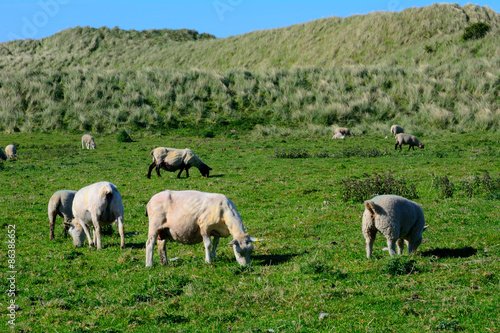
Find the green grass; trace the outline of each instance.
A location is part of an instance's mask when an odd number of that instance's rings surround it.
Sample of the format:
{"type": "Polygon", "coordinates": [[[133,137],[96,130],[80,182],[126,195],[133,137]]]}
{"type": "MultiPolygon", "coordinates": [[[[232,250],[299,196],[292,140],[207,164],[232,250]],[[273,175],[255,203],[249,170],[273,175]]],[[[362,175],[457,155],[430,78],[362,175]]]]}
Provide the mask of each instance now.
{"type": "MultiPolygon", "coordinates": [[[[1,143],[14,142],[18,148],[18,160],[0,162],[0,201],[1,221],[0,282],[7,289],[7,259],[5,245],[8,224],[16,224],[17,305],[16,331],[35,332],[150,332],[163,331],[246,332],[337,331],[347,332],[498,331],[500,228],[499,200],[482,192],[443,198],[432,180],[446,176],[453,184],[483,176],[486,169],[495,180],[500,174],[498,133],[479,132],[472,134],[443,133],[420,138],[427,148],[414,151],[394,151],[394,140],[378,135],[359,135],[345,140],[332,140],[327,136],[306,139],[257,137],[241,134],[236,138],[203,138],[172,133],[168,136],[130,132],[134,142],[116,142],[116,135],[94,134],[98,149],[81,150],[80,135],[55,132],[49,134],[14,133],[2,136],[1,143]],[[146,203],[154,194],[166,189],[179,190],[192,189],[225,194],[234,202],[249,233],[262,239],[254,248],[251,267],[239,267],[228,244],[230,239],[221,240],[217,261],[205,265],[203,245],[188,246],[172,243],[167,246],[168,258],[180,257],[168,267],[160,266],[156,250],[152,269],[146,269],[144,247],[147,235],[146,203]],[[365,179],[367,175],[380,174],[392,171],[393,177],[415,185],[429,228],[424,234],[425,240],[415,255],[392,259],[381,249],[387,245],[379,233],[374,250],[374,260],[366,259],[361,229],[362,203],[342,200],[342,179],[365,179]],[[103,237],[103,249],[74,248],[70,239],[63,239],[59,218],[54,241],[50,241],[46,208],[50,195],[60,189],[77,189],[101,180],[112,181],[121,193],[125,209],[126,249],[120,250],[118,232],[103,237]],[[205,179],[194,169],[189,179],[176,179],[173,173],[163,172],[163,178],[146,179],[150,150],[157,146],[189,147],[213,169],[211,178],[205,179]],[[274,155],[276,151],[308,151],[309,157],[292,159],[274,155]],[[365,153],[376,149],[388,153],[374,156],[365,153]],[[321,312],[329,314],[319,320],[321,312]]],[[[8,319],[5,309],[0,315],[3,326],[8,319]]],[[[9,298],[2,292],[0,303],[6,305],[9,298]]]]}

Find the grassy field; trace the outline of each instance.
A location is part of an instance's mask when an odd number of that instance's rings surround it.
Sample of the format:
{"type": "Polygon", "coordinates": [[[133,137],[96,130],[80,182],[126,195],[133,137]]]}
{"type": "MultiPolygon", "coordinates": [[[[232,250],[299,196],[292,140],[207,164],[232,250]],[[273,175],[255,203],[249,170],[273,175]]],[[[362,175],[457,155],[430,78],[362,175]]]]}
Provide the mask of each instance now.
{"type": "MultiPolygon", "coordinates": [[[[471,134],[444,133],[419,137],[426,146],[424,150],[394,151],[394,140],[380,135],[361,135],[343,140],[332,140],[325,136],[304,139],[235,134],[207,139],[197,137],[133,134],[133,143],[120,143],[111,135],[96,135],[97,150],[81,150],[80,135],[54,132],[49,134],[14,133],[0,137],[1,146],[14,142],[18,148],[18,159],[0,162],[0,201],[1,221],[0,281],[3,290],[9,289],[7,245],[9,225],[15,225],[16,245],[16,332],[223,332],[415,332],[430,331],[499,332],[500,222],[499,203],[500,153],[498,133],[478,132],[471,134]],[[145,245],[147,234],[146,204],[153,195],[165,189],[178,190],[191,189],[225,194],[234,202],[249,233],[262,239],[254,248],[252,266],[240,268],[227,244],[231,239],[221,240],[217,261],[205,265],[203,245],[186,246],[170,242],[167,248],[168,258],[179,257],[169,267],[160,266],[156,250],[152,269],[145,269],[145,245]],[[429,227],[424,234],[424,242],[415,255],[389,259],[384,237],[378,236],[372,261],[365,258],[364,241],[361,231],[362,202],[342,199],[345,193],[342,180],[361,180],[391,171],[392,177],[415,187],[429,227]],[[76,248],[62,234],[61,219],[57,221],[56,239],[50,242],[47,209],[49,197],[59,189],[77,189],[101,180],[113,182],[121,193],[125,209],[126,248],[120,251],[117,231],[103,238],[103,249],[76,248]],[[193,168],[189,179],[176,179],[175,174],[163,172],[163,178],[146,179],[147,166],[151,163],[149,151],[156,146],[189,147],[213,169],[211,178],[205,179],[193,168]],[[455,185],[452,198],[436,186],[445,175],[455,185]],[[486,169],[491,177],[490,186],[483,178],[486,169]]],[[[1,326],[5,328],[9,317],[5,309],[11,298],[2,292],[1,326]]]]}

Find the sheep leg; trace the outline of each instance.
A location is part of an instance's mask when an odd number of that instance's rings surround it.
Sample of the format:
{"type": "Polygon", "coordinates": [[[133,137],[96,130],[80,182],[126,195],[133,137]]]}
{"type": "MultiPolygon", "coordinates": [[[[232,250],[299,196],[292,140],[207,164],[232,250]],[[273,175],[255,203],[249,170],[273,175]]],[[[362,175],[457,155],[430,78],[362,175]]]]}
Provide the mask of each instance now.
{"type": "Polygon", "coordinates": [[[54,234],[55,220],[57,215],[55,211],[49,213],[49,218],[50,236],[50,240],[53,240],[54,238],[54,234]]]}
{"type": "Polygon", "coordinates": [[[117,221],[119,234],[120,234],[120,238],[121,242],[120,244],[120,248],[123,249],[125,248],[124,234],[123,217],[124,216],[118,215],[117,221]]]}
{"type": "Polygon", "coordinates": [[[96,213],[92,213],[94,214],[91,214],[94,228],[95,243],[98,250],[102,249],[101,230],[99,222],[99,220],[96,213]]]}
{"type": "Polygon", "coordinates": [[[151,173],[153,169],[156,165],[156,164],[154,161],[149,167],[147,177],[149,180],[151,177],[151,173]]]}
{"type": "Polygon", "coordinates": [[[156,170],[155,168],[158,177],[161,177],[160,171],[161,167],[161,164],[157,164],[156,166],[156,170]]]}
{"type": "Polygon", "coordinates": [[[160,258],[160,263],[165,266],[169,265],[168,264],[168,261],[166,251],[166,239],[159,239],[157,240],[158,250],[158,254],[160,258]]]}
{"type": "Polygon", "coordinates": [[[397,252],[399,255],[403,254],[404,246],[404,239],[400,238],[401,239],[398,239],[396,243],[397,247],[397,252]]]}
{"type": "MultiPolygon", "coordinates": [[[[178,179],[180,179],[181,174],[184,169],[184,166],[181,166],[180,170],[177,176],[178,179]]],[[[186,171],[187,173],[187,170],[186,171]]],[[[188,176],[188,173],[187,174],[188,176]]]]}
{"type": "Polygon", "coordinates": [[[188,169],[189,171],[189,166],[187,166],[185,167],[186,173],[186,178],[189,178],[189,173],[188,169]]]}
{"type": "Polygon", "coordinates": [[[151,267],[153,264],[153,257],[154,247],[156,243],[158,235],[158,231],[155,232],[155,233],[148,235],[148,238],[146,244],[146,259],[145,263],[146,267],[151,267]]]}
{"type": "Polygon", "coordinates": [[[376,238],[377,229],[373,228],[372,229],[364,230],[363,229],[363,234],[365,238],[366,244],[366,254],[368,259],[370,259],[372,255],[373,246],[376,238]]]}
{"type": "Polygon", "coordinates": [[[216,251],[220,238],[221,237],[215,236],[213,238],[212,247],[210,255],[212,259],[215,259],[216,257],[216,251]]]}
{"type": "Polygon", "coordinates": [[[395,150],[397,150],[398,144],[397,142],[395,145],[395,150]]]}
{"type": "Polygon", "coordinates": [[[207,234],[203,234],[202,236],[205,249],[205,259],[206,263],[211,263],[211,243],[210,236],[207,234]]]}
{"type": "Polygon", "coordinates": [[[391,257],[396,255],[396,243],[397,239],[389,237],[387,239],[387,244],[389,251],[389,253],[391,257]]]}
{"type": "Polygon", "coordinates": [[[87,226],[83,221],[79,220],[78,221],[80,225],[84,231],[86,235],[89,245],[89,247],[93,247],[94,245],[94,243],[90,235],[90,234],[89,230],[87,226]]]}
{"type": "Polygon", "coordinates": [[[420,244],[421,244],[422,240],[421,238],[418,240],[413,242],[409,242],[408,245],[408,251],[410,255],[413,251],[416,251],[420,244]]]}

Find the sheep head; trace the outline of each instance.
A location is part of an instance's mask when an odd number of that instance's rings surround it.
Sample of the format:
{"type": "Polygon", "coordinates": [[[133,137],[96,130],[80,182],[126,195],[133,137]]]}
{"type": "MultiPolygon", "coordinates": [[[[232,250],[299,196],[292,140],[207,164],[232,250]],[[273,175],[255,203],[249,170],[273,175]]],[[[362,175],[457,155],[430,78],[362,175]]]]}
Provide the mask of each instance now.
{"type": "Polygon", "coordinates": [[[250,237],[247,233],[243,236],[239,237],[232,240],[228,245],[232,246],[236,259],[240,265],[247,265],[251,263],[250,255],[254,248],[252,242],[256,241],[258,238],[250,237]]]}
{"type": "Polygon", "coordinates": [[[199,168],[199,170],[202,175],[202,176],[207,178],[209,177],[209,173],[212,168],[211,168],[205,164],[202,164],[199,168]]]}
{"type": "Polygon", "coordinates": [[[72,219],[74,220],[70,223],[66,222],[64,223],[70,236],[73,238],[73,242],[74,246],[78,247],[82,247],[86,238],[86,237],[85,233],[83,229],[76,219],[72,219]]]}

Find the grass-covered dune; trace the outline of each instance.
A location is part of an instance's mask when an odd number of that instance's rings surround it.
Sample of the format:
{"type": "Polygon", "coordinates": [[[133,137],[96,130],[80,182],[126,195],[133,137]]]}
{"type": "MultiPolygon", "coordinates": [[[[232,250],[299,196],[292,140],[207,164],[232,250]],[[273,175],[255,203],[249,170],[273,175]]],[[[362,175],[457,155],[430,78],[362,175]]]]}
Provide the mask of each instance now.
{"type": "Polygon", "coordinates": [[[430,132],[445,129],[457,132],[476,130],[498,131],[500,127],[500,39],[499,29],[500,15],[487,7],[441,4],[422,8],[408,9],[400,13],[380,12],[343,18],[328,18],[279,29],[259,31],[222,39],[190,30],[123,31],[117,28],[71,28],[44,39],[8,42],[0,45],[0,130],[5,133],[22,132],[72,131],[113,132],[120,128],[134,131],[165,132],[178,129],[192,131],[223,132],[229,129],[252,130],[257,134],[329,135],[332,125],[346,125],[364,133],[381,131],[395,121],[409,129],[430,132]],[[464,40],[464,31],[472,24],[481,22],[490,28],[482,38],[464,40]]]}
{"type": "MultiPolygon", "coordinates": [[[[206,139],[182,136],[136,136],[131,143],[116,142],[116,135],[96,135],[97,150],[81,150],[80,135],[14,133],[7,137],[18,146],[18,159],[0,162],[0,243],[0,287],[5,291],[10,287],[6,242],[10,225],[16,225],[16,332],[272,332],[425,332],[499,332],[498,316],[500,269],[500,176],[498,132],[480,138],[475,134],[442,134],[424,138],[425,150],[394,151],[394,140],[372,135],[336,140],[317,138],[256,139],[251,137],[206,139]],[[250,267],[239,267],[228,244],[231,238],[222,239],[218,249],[218,260],[205,265],[203,245],[168,244],[168,258],[180,258],[167,267],[161,266],[155,250],[153,268],[145,269],[145,247],[148,225],[144,207],[153,195],[166,189],[177,190],[191,189],[225,194],[234,202],[250,234],[261,239],[255,246],[250,267]],[[103,249],[75,248],[70,240],[63,237],[61,221],[58,217],[55,241],[49,241],[48,200],[56,190],[77,189],[101,180],[112,181],[121,193],[125,210],[126,249],[121,250],[116,225],[113,235],[103,237],[103,249]],[[361,232],[362,200],[384,189],[400,193],[413,185],[429,226],[423,235],[424,241],[415,255],[390,260],[385,239],[379,234],[375,243],[373,260],[366,259],[364,240],[361,232]],[[175,179],[177,174],[162,172],[162,177],[146,178],[152,147],[167,145],[189,147],[214,169],[207,180],[194,168],[188,178],[175,179]]],[[[0,296],[2,326],[9,320],[6,307],[11,298],[4,292],[0,296]]]]}

